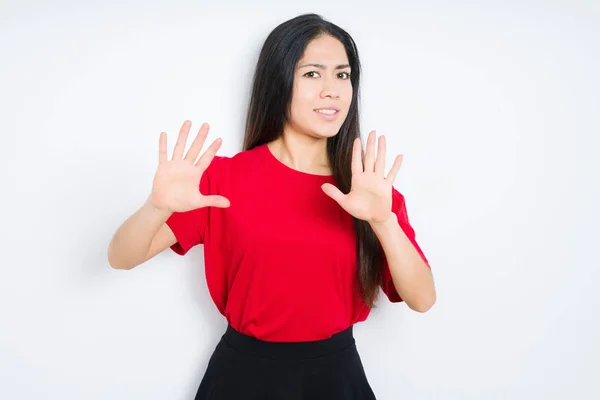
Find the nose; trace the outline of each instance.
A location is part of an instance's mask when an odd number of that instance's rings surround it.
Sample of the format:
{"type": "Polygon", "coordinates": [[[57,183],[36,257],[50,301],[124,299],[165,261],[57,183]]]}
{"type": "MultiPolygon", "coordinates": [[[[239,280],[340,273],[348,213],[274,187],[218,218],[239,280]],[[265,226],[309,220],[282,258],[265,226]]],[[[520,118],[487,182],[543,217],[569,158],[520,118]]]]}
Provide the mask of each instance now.
{"type": "Polygon", "coordinates": [[[321,97],[324,98],[330,97],[329,98],[339,99],[339,91],[336,86],[335,80],[331,79],[323,79],[322,82],[323,82],[323,86],[321,92],[321,97]]]}

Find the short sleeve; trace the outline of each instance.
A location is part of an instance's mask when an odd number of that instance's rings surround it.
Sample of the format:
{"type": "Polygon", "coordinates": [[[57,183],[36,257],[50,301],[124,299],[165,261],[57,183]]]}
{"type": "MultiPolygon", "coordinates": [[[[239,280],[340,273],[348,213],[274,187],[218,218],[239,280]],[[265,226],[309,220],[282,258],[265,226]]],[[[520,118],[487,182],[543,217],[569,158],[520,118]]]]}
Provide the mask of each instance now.
{"type": "MultiPolygon", "coordinates": [[[[394,188],[392,190],[392,210],[396,216],[400,226],[408,238],[429,268],[430,266],[428,261],[422,250],[416,240],[416,235],[414,230],[409,221],[405,200],[404,196],[394,188]]],[[[395,288],[387,260],[384,253],[384,264],[382,288],[383,291],[391,302],[395,303],[403,301],[395,288]]]]}
{"type": "MultiPolygon", "coordinates": [[[[170,248],[176,253],[183,256],[193,247],[204,242],[204,238],[208,221],[208,216],[210,207],[204,207],[184,212],[176,212],[171,215],[166,222],[178,241],[170,248]]],[[[203,195],[207,195],[211,194],[210,185],[210,176],[209,171],[215,160],[214,158],[212,163],[203,174],[199,184],[199,190],[203,195]]]]}

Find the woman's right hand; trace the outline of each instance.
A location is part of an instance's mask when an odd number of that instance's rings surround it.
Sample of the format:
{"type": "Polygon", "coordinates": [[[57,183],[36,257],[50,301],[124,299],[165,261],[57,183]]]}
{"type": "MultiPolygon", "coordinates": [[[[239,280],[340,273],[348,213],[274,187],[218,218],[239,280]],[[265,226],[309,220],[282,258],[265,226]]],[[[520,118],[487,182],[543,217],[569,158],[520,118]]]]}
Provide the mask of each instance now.
{"type": "Polygon", "coordinates": [[[200,191],[199,184],[203,174],[212,161],[222,142],[221,138],[217,138],[204,153],[196,163],[196,160],[203,146],[209,131],[209,124],[203,123],[196,137],[185,156],[184,152],[187,139],[191,125],[191,121],[185,120],[181,128],[171,160],[167,160],[167,136],[165,132],[161,132],[159,140],[159,164],[153,182],[152,194],[149,199],[152,205],[157,209],[170,212],[184,212],[208,206],[226,208],[230,206],[229,200],[222,196],[214,195],[205,196],[200,191]]]}

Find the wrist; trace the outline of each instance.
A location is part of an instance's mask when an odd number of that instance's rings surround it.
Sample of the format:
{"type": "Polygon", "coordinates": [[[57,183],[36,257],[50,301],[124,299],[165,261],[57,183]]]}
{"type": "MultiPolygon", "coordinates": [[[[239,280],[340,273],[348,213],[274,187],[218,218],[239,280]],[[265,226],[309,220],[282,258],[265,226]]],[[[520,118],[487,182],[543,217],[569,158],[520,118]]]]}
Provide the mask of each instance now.
{"type": "Polygon", "coordinates": [[[153,215],[155,215],[158,217],[166,220],[173,212],[172,210],[157,207],[153,201],[152,199],[152,195],[149,195],[145,202],[143,206],[147,211],[153,215]]]}
{"type": "Polygon", "coordinates": [[[397,223],[397,219],[395,214],[391,211],[390,211],[388,215],[384,220],[375,222],[371,221],[369,221],[370,226],[376,231],[379,230],[383,230],[388,229],[396,225],[397,223]]]}

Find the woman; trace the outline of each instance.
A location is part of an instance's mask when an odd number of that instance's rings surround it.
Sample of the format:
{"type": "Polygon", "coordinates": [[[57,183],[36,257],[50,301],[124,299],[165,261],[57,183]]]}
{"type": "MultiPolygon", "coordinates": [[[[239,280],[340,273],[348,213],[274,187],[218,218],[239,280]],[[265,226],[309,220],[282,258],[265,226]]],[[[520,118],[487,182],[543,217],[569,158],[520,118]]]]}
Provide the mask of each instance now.
{"type": "Polygon", "coordinates": [[[116,232],[109,249],[108,259],[113,268],[131,269],[169,247],[181,256],[198,243],[204,245],[207,286],[218,310],[227,318],[228,327],[212,355],[195,399],[375,399],[364,371],[352,332],[353,324],[366,320],[381,288],[391,302],[405,301],[412,310],[426,312],[436,301],[431,271],[408,220],[403,196],[392,185],[402,161],[398,155],[385,177],[385,138],[369,134],[363,161],[359,129],[358,100],[360,65],[355,43],[346,31],[314,14],[298,16],[276,27],[266,39],[258,60],[249,107],[243,150],[232,157],[215,156],[222,139],[216,139],[196,162],[208,133],[208,124],[203,124],[185,156],[184,152],[191,122],[184,121],[170,161],[166,153],[166,133],[161,133],[159,143],[159,163],[150,197],[116,232]]]}

